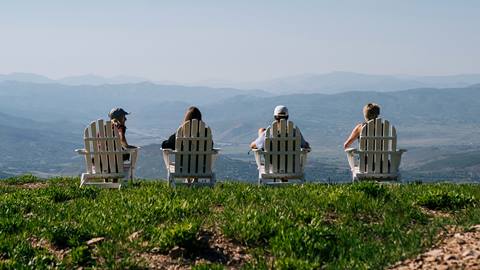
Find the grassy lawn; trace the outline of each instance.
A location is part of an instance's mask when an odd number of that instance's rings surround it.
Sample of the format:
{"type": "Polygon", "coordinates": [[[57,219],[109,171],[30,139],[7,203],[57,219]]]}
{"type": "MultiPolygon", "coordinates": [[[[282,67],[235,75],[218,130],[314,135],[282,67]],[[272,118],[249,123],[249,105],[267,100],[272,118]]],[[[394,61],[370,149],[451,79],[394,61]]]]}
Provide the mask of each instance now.
{"type": "Polygon", "coordinates": [[[246,254],[230,266],[235,268],[258,269],[382,269],[397,261],[417,254],[435,242],[439,233],[452,225],[464,227],[480,223],[480,185],[430,184],[384,185],[365,183],[351,185],[318,185],[312,184],[275,188],[236,183],[221,183],[212,188],[197,188],[179,187],[173,191],[163,182],[139,181],[120,191],[78,187],[79,178],[52,178],[45,182],[29,176],[6,179],[0,183],[0,269],[43,268],[72,268],[81,267],[145,269],[149,267],[149,258],[169,257],[173,250],[180,250],[177,260],[185,266],[197,269],[223,269],[231,259],[233,252],[219,253],[210,243],[213,238],[234,249],[244,250],[246,254]],[[98,238],[96,243],[86,243],[93,238],[98,238]]]}

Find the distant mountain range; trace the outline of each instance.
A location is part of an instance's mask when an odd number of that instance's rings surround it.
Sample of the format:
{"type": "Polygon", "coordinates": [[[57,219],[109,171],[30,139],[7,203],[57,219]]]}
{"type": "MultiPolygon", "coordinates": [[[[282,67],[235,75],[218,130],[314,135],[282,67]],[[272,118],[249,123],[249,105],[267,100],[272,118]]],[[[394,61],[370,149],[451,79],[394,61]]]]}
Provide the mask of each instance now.
{"type": "Polygon", "coordinates": [[[232,87],[242,89],[260,89],[279,94],[308,93],[317,93],[330,94],[351,91],[378,91],[380,92],[419,88],[458,88],[480,83],[480,74],[466,74],[443,76],[421,76],[399,75],[373,75],[350,72],[334,72],[323,74],[305,74],[264,81],[247,83],[213,83],[204,82],[205,85],[220,87],[232,87]]]}
{"type": "Polygon", "coordinates": [[[465,74],[438,76],[391,75],[380,75],[338,71],[324,74],[305,74],[255,82],[243,82],[237,83],[221,81],[209,81],[207,80],[191,84],[183,84],[174,82],[160,81],[156,81],[140,77],[121,75],[123,76],[106,77],[90,74],[75,76],[70,76],[56,80],[40,75],[29,73],[13,73],[4,75],[0,74],[0,82],[13,81],[35,83],[61,84],[70,85],[93,85],[97,86],[104,85],[136,84],[146,82],[162,85],[177,85],[175,86],[187,85],[192,87],[205,86],[212,88],[232,88],[248,90],[253,89],[261,89],[276,94],[320,93],[325,94],[330,94],[351,91],[376,91],[380,92],[393,91],[418,88],[458,88],[480,83],[480,74],[465,74]]]}
{"type": "Polygon", "coordinates": [[[125,76],[125,75],[110,77],[104,77],[92,74],[81,75],[77,76],[72,76],[66,77],[56,80],[41,75],[30,73],[24,73],[16,72],[18,73],[3,74],[5,75],[0,74],[0,82],[5,81],[12,81],[34,83],[39,83],[56,84],[54,83],[69,85],[93,85],[116,84],[124,84],[145,82],[149,82],[150,80],[144,78],[132,76],[125,76]]]}

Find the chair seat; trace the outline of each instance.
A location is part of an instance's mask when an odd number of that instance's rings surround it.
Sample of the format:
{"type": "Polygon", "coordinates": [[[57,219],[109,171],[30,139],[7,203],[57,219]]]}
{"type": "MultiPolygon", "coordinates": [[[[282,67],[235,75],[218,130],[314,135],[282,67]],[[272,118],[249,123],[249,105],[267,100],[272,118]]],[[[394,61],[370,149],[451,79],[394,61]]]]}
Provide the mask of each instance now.
{"type": "Polygon", "coordinates": [[[82,176],[83,178],[88,179],[117,179],[124,178],[126,177],[126,173],[112,173],[114,174],[108,173],[103,174],[97,173],[91,173],[93,174],[87,173],[83,173],[82,176]]]}
{"type": "Polygon", "coordinates": [[[113,188],[120,189],[122,185],[121,183],[105,182],[87,182],[83,183],[83,186],[93,186],[103,188],[113,188]]]}
{"type": "Polygon", "coordinates": [[[262,167],[260,167],[259,172],[262,179],[274,179],[278,178],[295,179],[301,178],[303,177],[303,173],[294,173],[296,174],[290,173],[265,173],[265,169],[262,165],[262,167]]]}

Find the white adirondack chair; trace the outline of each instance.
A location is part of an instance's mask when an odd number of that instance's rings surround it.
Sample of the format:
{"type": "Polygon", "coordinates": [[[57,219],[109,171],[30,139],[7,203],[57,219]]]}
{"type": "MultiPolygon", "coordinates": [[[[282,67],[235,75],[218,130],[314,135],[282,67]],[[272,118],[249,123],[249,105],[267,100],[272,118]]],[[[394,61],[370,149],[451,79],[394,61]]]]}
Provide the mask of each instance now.
{"type": "Polygon", "coordinates": [[[183,179],[184,183],[198,185],[214,185],[216,181],[216,176],[213,170],[215,159],[220,149],[213,149],[213,144],[211,130],[203,121],[194,120],[185,123],[179,127],[176,133],[175,150],[169,149],[163,149],[164,162],[167,170],[167,175],[169,183],[172,187],[176,187],[176,179],[183,179]],[[201,179],[208,179],[210,182],[200,182],[201,179]],[[196,180],[191,183],[188,181],[192,179],[196,180]]]}
{"type": "Polygon", "coordinates": [[[396,181],[400,180],[399,168],[402,154],[407,150],[401,149],[397,150],[397,136],[395,127],[389,123],[389,121],[378,118],[368,121],[363,128],[359,140],[359,149],[351,148],[345,150],[352,173],[353,181],[368,179],[383,181],[387,181],[391,180],[396,181]]]}
{"type": "Polygon", "coordinates": [[[271,127],[267,128],[264,149],[253,149],[259,173],[258,184],[282,184],[289,183],[284,180],[297,179],[303,184],[305,181],[304,167],[306,163],[307,154],[309,149],[301,149],[301,134],[299,128],[294,125],[293,122],[282,119],[279,123],[276,121],[272,123],[271,127]]]}
{"type": "Polygon", "coordinates": [[[121,188],[122,183],[117,180],[124,182],[129,179],[133,180],[137,157],[138,148],[134,148],[126,150],[122,149],[117,128],[112,126],[111,121],[105,121],[101,119],[93,122],[85,128],[84,135],[84,140],[85,148],[74,150],[79,154],[84,155],[86,164],[86,173],[82,173],[80,187],[87,185],[91,185],[108,188],[121,188]],[[123,161],[123,154],[130,154],[130,161],[123,161]]]}

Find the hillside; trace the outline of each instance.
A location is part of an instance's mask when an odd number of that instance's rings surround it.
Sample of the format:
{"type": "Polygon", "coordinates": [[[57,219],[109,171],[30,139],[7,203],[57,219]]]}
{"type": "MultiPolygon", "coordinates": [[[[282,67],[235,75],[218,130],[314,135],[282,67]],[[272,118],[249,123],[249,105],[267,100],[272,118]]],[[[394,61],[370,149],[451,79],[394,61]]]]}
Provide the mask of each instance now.
{"type": "Polygon", "coordinates": [[[404,259],[413,258],[442,239],[441,233],[452,228],[467,228],[480,223],[480,186],[440,184],[432,185],[380,185],[369,183],[350,185],[297,185],[281,188],[261,187],[246,184],[220,183],[213,188],[196,188],[180,187],[174,190],[167,187],[164,182],[137,182],[122,190],[103,190],[92,188],[78,188],[78,178],[54,178],[44,182],[29,176],[8,179],[0,183],[0,234],[0,269],[33,268],[72,268],[83,267],[135,269],[153,268],[200,269],[273,269],[382,269],[404,259]]]}
{"type": "MultiPolygon", "coordinates": [[[[250,92],[232,89],[221,89],[157,85],[149,83],[95,86],[90,85],[76,86],[6,82],[0,84],[0,124],[5,132],[1,133],[0,147],[9,153],[0,157],[0,171],[20,173],[33,172],[42,175],[60,174],[77,175],[81,172],[82,160],[71,151],[81,146],[82,130],[90,121],[100,118],[106,118],[108,111],[115,106],[121,106],[132,113],[128,118],[128,139],[131,144],[143,146],[147,149],[155,147],[176,130],[187,107],[193,104],[200,106],[205,122],[212,128],[215,144],[222,149],[218,173],[227,178],[253,180],[256,173],[251,163],[253,158],[247,155],[249,141],[254,140],[258,128],[268,126],[272,120],[272,109],[278,104],[286,104],[290,110],[290,119],[296,123],[313,148],[309,158],[310,164],[307,174],[314,179],[345,179],[348,167],[342,145],[354,125],[362,120],[361,108],[365,103],[374,101],[382,105],[382,117],[389,119],[397,128],[399,139],[398,146],[409,150],[402,160],[403,174],[408,180],[434,180],[477,181],[480,176],[480,159],[472,159],[466,173],[462,172],[466,167],[456,162],[444,162],[445,167],[440,170],[425,165],[453,155],[460,160],[466,160],[470,151],[480,151],[480,139],[477,135],[480,124],[480,108],[477,103],[480,98],[480,85],[463,88],[441,89],[416,89],[392,92],[350,92],[331,95],[317,94],[298,94],[278,96],[266,95],[261,91],[250,92]],[[55,149],[48,162],[35,162],[42,153],[41,149],[55,149]],[[12,161],[25,160],[20,165],[12,161]],[[21,139],[33,134],[28,140],[21,139]],[[33,139],[32,146],[28,144],[33,139]]],[[[154,178],[164,176],[160,152],[140,152],[140,157],[145,163],[137,174],[141,177],[154,178]]]]}

